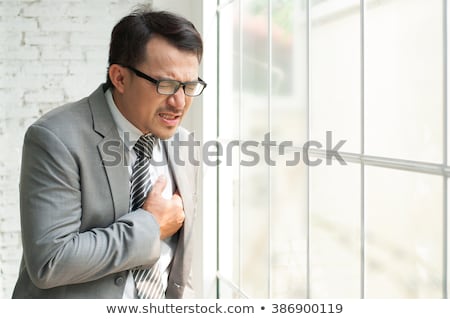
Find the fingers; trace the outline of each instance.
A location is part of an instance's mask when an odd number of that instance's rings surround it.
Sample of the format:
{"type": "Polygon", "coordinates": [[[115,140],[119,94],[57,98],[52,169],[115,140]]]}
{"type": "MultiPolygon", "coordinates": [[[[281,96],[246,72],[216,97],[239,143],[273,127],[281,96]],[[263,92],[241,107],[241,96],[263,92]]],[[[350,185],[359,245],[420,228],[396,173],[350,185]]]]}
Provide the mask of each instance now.
{"type": "Polygon", "coordinates": [[[183,204],[181,196],[177,188],[172,196],[172,198],[171,198],[174,203],[178,206],[184,207],[183,206],[183,204]]]}
{"type": "Polygon", "coordinates": [[[180,195],[176,193],[174,193],[172,197],[172,201],[175,205],[179,207],[183,207],[183,204],[182,199],[180,195]]]}
{"type": "Polygon", "coordinates": [[[154,183],[153,188],[149,195],[144,202],[143,209],[149,212],[153,215],[160,226],[160,236],[162,240],[174,234],[182,227],[185,217],[182,199],[177,189],[169,200],[162,196],[162,193],[167,184],[166,177],[160,175],[154,183]]]}

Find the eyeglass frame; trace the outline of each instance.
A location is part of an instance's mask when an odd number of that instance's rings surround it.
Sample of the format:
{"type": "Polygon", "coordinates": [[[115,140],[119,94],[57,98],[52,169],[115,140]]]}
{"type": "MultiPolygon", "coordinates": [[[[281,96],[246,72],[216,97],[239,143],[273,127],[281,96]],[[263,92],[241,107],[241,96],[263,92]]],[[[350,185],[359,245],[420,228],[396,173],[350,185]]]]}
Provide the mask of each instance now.
{"type": "Polygon", "coordinates": [[[183,82],[176,80],[169,79],[159,80],[155,79],[148,75],[140,71],[133,67],[129,66],[122,66],[126,68],[127,68],[133,72],[136,75],[154,84],[156,87],[158,94],[165,95],[172,95],[176,93],[181,88],[179,87],[183,87],[183,91],[185,95],[192,97],[194,97],[198,96],[202,94],[207,85],[208,84],[199,77],[197,81],[191,81],[183,82]],[[159,92],[159,84],[165,81],[175,82],[178,83],[178,84],[174,92],[169,94],[167,93],[163,93],[159,92]],[[203,85],[203,87],[198,95],[191,95],[185,92],[186,85],[190,84],[192,83],[199,83],[203,85]]]}

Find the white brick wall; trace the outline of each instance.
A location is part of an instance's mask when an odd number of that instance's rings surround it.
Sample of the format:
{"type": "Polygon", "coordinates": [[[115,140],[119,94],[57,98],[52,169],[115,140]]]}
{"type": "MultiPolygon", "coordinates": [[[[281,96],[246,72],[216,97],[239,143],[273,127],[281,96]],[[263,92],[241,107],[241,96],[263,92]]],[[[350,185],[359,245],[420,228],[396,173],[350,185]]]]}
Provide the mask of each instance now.
{"type": "Polygon", "coordinates": [[[139,3],[148,3],[152,0],[135,1],[129,0],[0,0],[0,146],[2,150],[0,154],[0,298],[10,298],[16,279],[20,260],[21,248],[18,197],[18,182],[21,157],[22,138],[26,128],[42,114],[62,103],[80,99],[94,90],[105,78],[109,38],[113,25],[139,3]]]}

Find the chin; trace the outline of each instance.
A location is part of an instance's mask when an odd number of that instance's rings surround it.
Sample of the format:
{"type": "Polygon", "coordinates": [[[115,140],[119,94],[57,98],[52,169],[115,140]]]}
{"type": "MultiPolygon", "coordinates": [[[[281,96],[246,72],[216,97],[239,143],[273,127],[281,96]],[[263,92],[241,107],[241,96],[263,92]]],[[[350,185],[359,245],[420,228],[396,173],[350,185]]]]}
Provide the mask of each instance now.
{"type": "Polygon", "coordinates": [[[165,129],[159,130],[152,133],[162,140],[166,140],[171,138],[176,133],[177,129],[177,127],[173,127],[175,128],[165,129]]]}

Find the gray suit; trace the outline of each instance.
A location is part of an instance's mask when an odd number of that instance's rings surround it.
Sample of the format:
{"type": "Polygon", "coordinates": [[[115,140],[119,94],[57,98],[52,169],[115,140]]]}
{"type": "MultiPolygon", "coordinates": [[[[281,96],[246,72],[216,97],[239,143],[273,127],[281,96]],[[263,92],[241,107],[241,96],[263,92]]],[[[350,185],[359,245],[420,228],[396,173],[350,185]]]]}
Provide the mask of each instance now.
{"type": "MultiPolygon", "coordinates": [[[[159,226],[151,214],[141,209],[129,214],[129,173],[124,161],[123,143],[119,136],[104,95],[104,87],[100,86],[93,94],[79,101],[60,107],[48,113],[31,126],[26,133],[24,141],[20,186],[20,196],[23,256],[13,298],[121,298],[129,269],[141,265],[151,266],[159,257],[159,226]]],[[[169,164],[184,204],[185,218],[184,226],[179,231],[178,242],[169,277],[167,298],[181,298],[191,291],[190,273],[193,241],[192,233],[195,210],[198,167],[185,160],[183,165],[175,165],[173,143],[163,143],[169,160],[169,164]]],[[[182,127],[176,133],[178,140],[187,140],[188,133],[182,127]]],[[[187,159],[187,147],[180,150],[179,158],[187,159]]]]}

